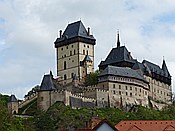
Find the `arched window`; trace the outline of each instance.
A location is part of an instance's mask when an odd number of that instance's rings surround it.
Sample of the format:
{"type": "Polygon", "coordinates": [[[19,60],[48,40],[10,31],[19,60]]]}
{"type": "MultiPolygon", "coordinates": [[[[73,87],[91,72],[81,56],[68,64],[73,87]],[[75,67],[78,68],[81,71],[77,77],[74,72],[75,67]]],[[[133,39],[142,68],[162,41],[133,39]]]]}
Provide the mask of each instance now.
{"type": "Polygon", "coordinates": [[[64,69],[66,69],[66,61],[64,61],[64,69]]]}
{"type": "Polygon", "coordinates": [[[70,51],[70,56],[72,56],[72,51],[70,51]]]}

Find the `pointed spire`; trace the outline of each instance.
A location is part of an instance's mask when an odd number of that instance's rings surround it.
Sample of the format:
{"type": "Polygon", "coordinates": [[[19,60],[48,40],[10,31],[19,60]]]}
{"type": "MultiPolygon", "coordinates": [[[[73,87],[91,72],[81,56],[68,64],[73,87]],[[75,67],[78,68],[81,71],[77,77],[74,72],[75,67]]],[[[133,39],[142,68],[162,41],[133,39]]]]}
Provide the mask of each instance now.
{"type": "Polygon", "coordinates": [[[120,43],[119,34],[119,29],[117,32],[118,37],[117,38],[117,48],[120,47],[120,43]]]}
{"type": "Polygon", "coordinates": [[[170,76],[170,74],[166,65],[164,57],[163,60],[162,69],[164,72],[166,77],[170,76]]]}

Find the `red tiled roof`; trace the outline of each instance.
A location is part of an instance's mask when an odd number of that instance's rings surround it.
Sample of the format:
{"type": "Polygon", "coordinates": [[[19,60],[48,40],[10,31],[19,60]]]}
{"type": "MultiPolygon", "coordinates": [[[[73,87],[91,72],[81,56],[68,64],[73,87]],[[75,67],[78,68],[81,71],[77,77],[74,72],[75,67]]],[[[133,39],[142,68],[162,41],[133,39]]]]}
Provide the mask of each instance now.
{"type": "Polygon", "coordinates": [[[120,131],[175,131],[175,120],[126,120],[124,121],[120,121],[115,127],[120,131]]]}

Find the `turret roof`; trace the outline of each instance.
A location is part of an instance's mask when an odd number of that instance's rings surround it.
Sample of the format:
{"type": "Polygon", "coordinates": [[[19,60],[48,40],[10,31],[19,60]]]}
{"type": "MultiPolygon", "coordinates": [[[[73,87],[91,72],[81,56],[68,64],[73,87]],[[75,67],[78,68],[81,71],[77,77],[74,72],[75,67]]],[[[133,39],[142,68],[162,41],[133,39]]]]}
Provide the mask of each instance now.
{"type": "Polygon", "coordinates": [[[44,75],[41,85],[40,90],[45,90],[45,91],[49,90],[53,90],[56,89],[54,85],[52,79],[52,77],[49,73],[48,75],[44,75]]]}
{"type": "Polygon", "coordinates": [[[16,99],[15,95],[11,95],[10,98],[9,102],[18,102],[17,97],[16,99]]]}

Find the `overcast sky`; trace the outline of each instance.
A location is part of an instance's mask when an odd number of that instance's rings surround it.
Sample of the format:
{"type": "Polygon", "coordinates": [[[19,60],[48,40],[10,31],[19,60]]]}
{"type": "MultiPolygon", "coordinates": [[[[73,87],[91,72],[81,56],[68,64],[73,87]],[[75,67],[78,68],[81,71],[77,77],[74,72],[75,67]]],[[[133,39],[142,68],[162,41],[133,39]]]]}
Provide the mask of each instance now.
{"type": "Polygon", "coordinates": [[[68,24],[76,21],[81,20],[86,27],[91,27],[91,33],[93,34],[97,41],[95,48],[95,68],[96,70],[101,60],[104,60],[112,48],[116,46],[116,37],[117,29],[120,29],[120,36],[122,45],[125,45],[129,51],[131,51],[133,57],[141,61],[145,59],[161,66],[164,55],[169,71],[172,76],[173,82],[175,77],[175,2],[172,0],[85,0],[8,0],[0,0],[0,73],[1,77],[0,82],[0,93],[7,94],[14,94],[19,98],[23,98],[26,93],[33,87],[41,82],[43,75],[52,70],[54,75],[56,74],[56,68],[54,42],[60,29],[64,30],[68,24]]]}

